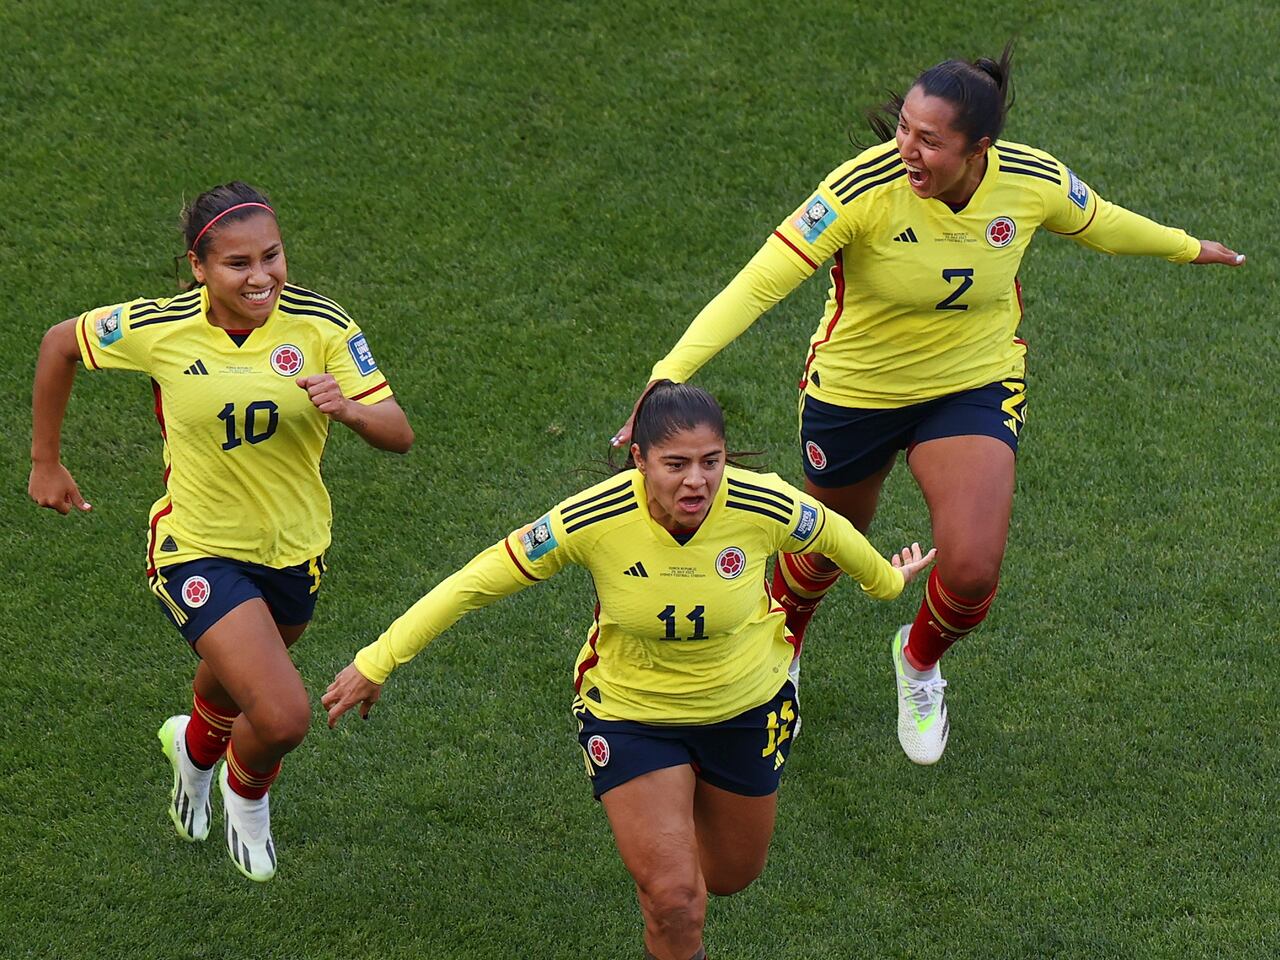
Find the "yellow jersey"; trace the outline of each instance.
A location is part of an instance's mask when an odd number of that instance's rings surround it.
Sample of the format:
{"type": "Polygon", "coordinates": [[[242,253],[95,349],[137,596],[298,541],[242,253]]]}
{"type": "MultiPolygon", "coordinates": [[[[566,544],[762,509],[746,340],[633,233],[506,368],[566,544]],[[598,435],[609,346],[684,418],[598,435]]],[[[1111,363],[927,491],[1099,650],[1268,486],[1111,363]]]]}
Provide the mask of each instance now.
{"type": "Polygon", "coordinates": [[[768,701],[783,685],[795,650],[785,628],[785,613],[769,594],[766,561],[779,551],[826,554],[876,598],[893,599],[903,590],[903,575],[872,548],[847,520],[777,477],[728,467],[706,517],[692,537],[682,544],[651,517],[642,473],[629,470],[565,500],[537,520],[511,533],[438,585],[355,657],[357,670],[378,684],[464,614],[554,575],[570,563],[587,568],[594,580],[597,604],[573,671],[573,686],[597,718],[663,724],[705,724],[727,719],[768,701]]]}
{"type": "Polygon", "coordinates": [[[121,369],[143,372],[152,378],[156,416],[164,443],[164,493],[151,508],[147,552],[147,571],[201,557],[224,557],[280,568],[306,562],[320,555],[330,543],[331,505],[319,469],[330,423],[295,381],[300,376],[331,372],[348,398],[367,405],[393,395],[357,323],[334,301],[287,283],[264,325],[235,335],[208,322],[208,293],[203,287],[169,299],[140,299],[86,311],[75,326],[82,361],[86,370],[121,369]]]}
{"type": "Polygon", "coordinates": [[[1025,344],[1015,335],[1023,312],[1016,278],[1021,260],[1036,230],[1041,227],[1105,252],[1156,255],[1187,263],[1199,255],[1200,243],[1183,232],[1162,226],[1107,202],[1054,156],[1023,144],[1001,141],[989,148],[985,175],[968,203],[958,211],[936,198],[921,199],[911,189],[895,143],[876,145],[834,170],[793,214],[781,223],[737,279],[698,316],[675,348],[654,367],[651,379],[683,380],[830,258],[834,261],[824,316],[810,340],[800,386],[819,400],[846,407],[891,409],[1003,380],[1024,378],[1025,344]]]}

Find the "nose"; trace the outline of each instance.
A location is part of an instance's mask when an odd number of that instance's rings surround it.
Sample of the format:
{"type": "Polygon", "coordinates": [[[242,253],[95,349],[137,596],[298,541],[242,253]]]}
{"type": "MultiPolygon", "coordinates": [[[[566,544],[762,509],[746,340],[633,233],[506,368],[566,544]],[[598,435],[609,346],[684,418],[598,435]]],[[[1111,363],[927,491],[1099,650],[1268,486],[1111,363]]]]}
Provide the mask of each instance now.
{"type": "Polygon", "coordinates": [[[263,261],[260,260],[253,263],[250,273],[249,280],[250,284],[256,287],[263,287],[271,284],[271,278],[263,261]]]}

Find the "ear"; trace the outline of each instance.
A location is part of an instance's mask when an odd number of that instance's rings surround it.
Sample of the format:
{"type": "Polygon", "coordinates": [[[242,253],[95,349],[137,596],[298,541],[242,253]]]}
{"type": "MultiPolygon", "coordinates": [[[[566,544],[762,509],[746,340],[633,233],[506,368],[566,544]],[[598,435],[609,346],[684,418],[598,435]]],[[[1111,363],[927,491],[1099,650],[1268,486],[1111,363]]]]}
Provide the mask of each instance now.
{"type": "Polygon", "coordinates": [[[201,284],[205,284],[206,280],[204,271],[197,256],[194,252],[189,250],[187,256],[192,272],[193,276],[197,283],[201,284]]]}
{"type": "Polygon", "coordinates": [[[970,159],[975,160],[979,159],[986,154],[992,143],[991,138],[983,136],[974,147],[970,155],[970,159]]]}
{"type": "Polygon", "coordinates": [[[644,476],[645,470],[645,465],[638,444],[633,442],[630,448],[630,454],[632,459],[640,473],[644,476]]]}

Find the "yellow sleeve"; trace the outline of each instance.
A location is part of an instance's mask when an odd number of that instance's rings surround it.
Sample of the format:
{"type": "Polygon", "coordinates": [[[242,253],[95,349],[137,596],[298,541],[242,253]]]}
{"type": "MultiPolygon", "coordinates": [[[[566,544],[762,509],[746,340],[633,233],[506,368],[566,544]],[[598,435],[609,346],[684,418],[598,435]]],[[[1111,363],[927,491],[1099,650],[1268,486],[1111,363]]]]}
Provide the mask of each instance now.
{"type": "Polygon", "coordinates": [[[147,372],[150,360],[149,352],[150,338],[144,333],[134,333],[128,337],[132,308],[141,301],[130,301],[86,311],[77,318],[75,329],[83,366],[86,370],[119,369],[147,372]]]}
{"type": "Polygon", "coordinates": [[[345,396],[362,404],[369,405],[391,397],[393,393],[384,374],[380,371],[368,344],[364,333],[354,323],[332,339],[328,347],[326,359],[326,371],[334,376],[345,396]]]}
{"type": "Polygon", "coordinates": [[[555,574],[572,560],[572,549],[561,518],[561,504],[539,519],[518,529],[474,558],[463,568],[440,583],[400,617],[375,641],[359,651],[355,658],[356,668],[367,679],[381,685],[397,666],[407,662],[466,613],[486,606],[555,574]]]}
{"type": "Polygon", "coordinates": [[[1045,227],[1053,232],[1069,237],[1087,247],[1110,254],[1160,256],[1176,263],[1189,263],[1200,254],[1200,242],[1179,229],[1167,227],[1105,200],[1094,192],[1073,172],[1063,164],[1067,190],[1051,190],[1046,198],[1045,227]]]}
{"type": "Polygon", "coordinates": [[[845,518],[802,493],[806,505],[819,511],[814,532],[800,548],[792,551],[799,553],[819,552],[833,560],[843,571],[858,581],[864,592],[877,599],[892,600],[900,595],[905,585],[902,573],[876,551],[860,532],[845,518]]]}
{"type": "Polygon", "coordinates": [[[695,318],[672,350],[653,367],[650,380],[669,379],[678,382],[685,382],[703,365],[748,328],[765,312],[785,297],[814,272],[771,237],[739,273],[695,318]]]}

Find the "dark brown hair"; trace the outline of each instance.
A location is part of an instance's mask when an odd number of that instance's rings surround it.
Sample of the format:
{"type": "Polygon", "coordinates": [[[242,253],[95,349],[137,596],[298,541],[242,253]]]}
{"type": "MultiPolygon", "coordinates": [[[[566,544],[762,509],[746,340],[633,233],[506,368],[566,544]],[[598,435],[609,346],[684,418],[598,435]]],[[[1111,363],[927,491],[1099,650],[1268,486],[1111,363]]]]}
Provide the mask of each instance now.
{"type": "MultiPolygon", "coordinates": [[[[180,217],[180,227],[183,233],[186,251],[193,251],[199,260],[203,260],[213,239],[224,225],[240,221],[263,211],[261,206],[249,206],[237,211],[230,208],[245,204],[271,205],[266,195],[249,184],[239,181],[232,181],[206,190],[183,207],[180,217]],[[205,229],[219,216],[218,222],[211,231],[205,229]]],[[[199,284],[184,282],[179,267],[187,260],[185,252],[175,258],[175,272],[178,276],[179,288],[193,289],[199,284]]]]}

